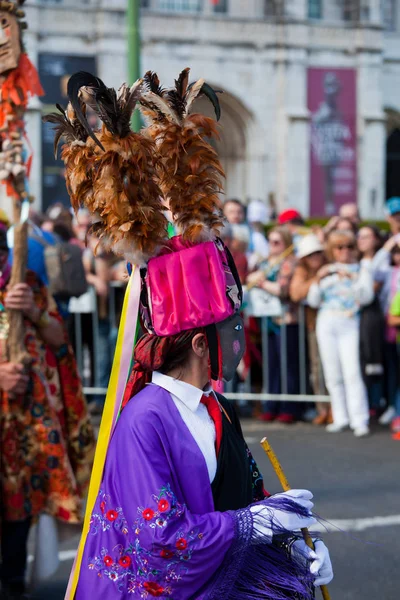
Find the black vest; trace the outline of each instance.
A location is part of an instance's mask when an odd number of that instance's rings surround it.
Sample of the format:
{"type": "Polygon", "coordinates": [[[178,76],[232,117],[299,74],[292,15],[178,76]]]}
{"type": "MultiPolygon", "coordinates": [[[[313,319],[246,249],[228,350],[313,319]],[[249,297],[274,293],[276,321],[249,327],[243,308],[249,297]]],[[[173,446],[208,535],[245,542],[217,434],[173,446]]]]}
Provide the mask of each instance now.
{"type": "Polygon", "coordinates": [[[239,420],[233,407],[228,400],[217,394],[219,401],[229,417],[230,421],[222,410],[223,427],[221,444],[217,462],[217,472],[211,485],[214,502],[215,511],[237,510],[247,506],[253,502],[253,476],[248,449],[243,436],[239,420]]]}

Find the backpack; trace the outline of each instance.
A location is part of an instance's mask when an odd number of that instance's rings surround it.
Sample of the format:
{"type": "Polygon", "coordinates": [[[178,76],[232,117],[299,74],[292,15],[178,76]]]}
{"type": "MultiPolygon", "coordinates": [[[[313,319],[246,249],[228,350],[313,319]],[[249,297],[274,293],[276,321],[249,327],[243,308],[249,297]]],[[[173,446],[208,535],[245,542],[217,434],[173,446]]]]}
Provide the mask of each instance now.
{"type": "Polygon", "coordinates": [[[44,248],[44,257],[48,281],[48,288],[51,295],[59,297],[61,299],[68,299],[72,297],[78,297],[85,293],[88,289],[85,270],[82,259],[82,253],[80,248],[68,242],[61,241],[53,245],[49,244],[46,240],[35,232],[30,236],[40,243],[44,248]]]}

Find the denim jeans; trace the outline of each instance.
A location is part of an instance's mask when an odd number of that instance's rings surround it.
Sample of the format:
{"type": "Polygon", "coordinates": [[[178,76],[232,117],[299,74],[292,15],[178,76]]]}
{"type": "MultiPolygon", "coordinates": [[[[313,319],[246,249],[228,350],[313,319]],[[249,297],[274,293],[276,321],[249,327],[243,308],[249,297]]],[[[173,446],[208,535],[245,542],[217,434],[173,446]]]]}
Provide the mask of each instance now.
{"type": "MultiPolygon", "coordinates": [[[[287,394],[298,394],[300,387],[299,358],[299,330],[297,324],[286,325],[286,346],[287,350],[286,354],[287,368],[287,394]]],[[[281,369],[281,332],[269,332],[268,340],[269,380],[269,392],[273,394],[282,394],[281,369]]],[[[263,403],[263,412],[271,413],[277,416],[281,414],[290,415],[296,418],[298,417],[299,409],[298,403],[287,401],[267,401],[263,403]]]]}

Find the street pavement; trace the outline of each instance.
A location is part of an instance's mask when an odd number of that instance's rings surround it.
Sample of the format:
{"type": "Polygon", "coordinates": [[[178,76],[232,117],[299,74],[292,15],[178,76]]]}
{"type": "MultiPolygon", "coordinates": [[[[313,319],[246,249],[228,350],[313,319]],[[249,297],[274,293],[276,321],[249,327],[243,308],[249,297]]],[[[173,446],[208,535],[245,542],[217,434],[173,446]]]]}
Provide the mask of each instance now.
{"type": "MultiPolygon", "coordinates": [[[[332,600],[398,600],[400,596],[400,573],[399,562],[400,540],[400,442],[392,441],[387,429],[376,427],[368,439],[356,439],[349,431],[338,434],[328,434],[322,429],[303,424],[288,426],[261,423],[253,420],[243,420],[243,429],[252,451],[264,476],[266,489],[272,493],[280,491],[279,483],[259,442],[263,436],[267,436],[281,463],[292,487],[311,489],[314,494],[315,510],[320,517],[328,522],[323,537],[330,550],[335,574],[334,580],[329,587],[332,600]]],[[[76,537],[61,546],[62,561],[58,571],[51,581],[37,589],[34,594],[35,600],[62,600],[72,562],[72,555],[77,543],[76,537]]],[[[323,598],[318,590],[316,598],[323,598]]]]}

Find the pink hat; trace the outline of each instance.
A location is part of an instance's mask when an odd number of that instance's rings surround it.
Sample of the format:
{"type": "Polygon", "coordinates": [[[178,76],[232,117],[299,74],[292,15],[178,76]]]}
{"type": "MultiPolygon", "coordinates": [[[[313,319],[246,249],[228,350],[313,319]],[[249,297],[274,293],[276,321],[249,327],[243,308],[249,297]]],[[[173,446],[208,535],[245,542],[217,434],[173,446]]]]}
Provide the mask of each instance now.
{"type": "Polygon", "coordinates": [[[241,285],[230,253],[220,240],[194,245],[186,244],[179,235],[171,239],[167,249],[160,255],[150,260],[143,277],[143,286],[145,291],[142,295],[141,310],[144,325],[148,331],[159,336],[170,336],[188,330],[206,326],[223,321],[240,309],[242,298],[241,285]]]}

